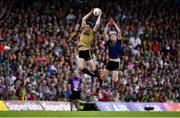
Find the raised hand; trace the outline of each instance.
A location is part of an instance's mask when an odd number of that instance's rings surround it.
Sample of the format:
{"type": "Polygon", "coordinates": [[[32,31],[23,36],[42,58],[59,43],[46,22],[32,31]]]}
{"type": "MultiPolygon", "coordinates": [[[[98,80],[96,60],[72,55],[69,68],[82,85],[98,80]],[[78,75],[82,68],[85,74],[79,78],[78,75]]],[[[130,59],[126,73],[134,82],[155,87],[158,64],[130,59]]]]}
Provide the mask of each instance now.
{"type": "Polygon", "coordinates": [[[113,19],[111,17],[108,23],[108,25],[110,28],[113,24],[113,19]]]}

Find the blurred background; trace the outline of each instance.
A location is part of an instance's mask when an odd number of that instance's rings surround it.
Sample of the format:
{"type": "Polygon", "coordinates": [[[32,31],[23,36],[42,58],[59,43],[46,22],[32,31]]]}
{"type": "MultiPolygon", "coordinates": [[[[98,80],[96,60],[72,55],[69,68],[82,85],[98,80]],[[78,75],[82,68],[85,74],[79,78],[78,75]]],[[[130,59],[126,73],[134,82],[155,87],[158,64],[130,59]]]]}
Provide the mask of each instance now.
{"type": "MultiPolygon", "coordinates": [[[[107,86],[102,89],[97,88],[99,84],[97,80],[92,84],[89,76],[80,73],[83,82],[82,93],[82,100],[86,100],[90,98],[94,101],[110,101],[113,99],[117,101],[161,102],[180,102],[180,65],[179,61],[180,53],[179,54],[180,46],[179,42],[180,34],[180,7],[180,0],[120,0],[98,0],[100,1],[92,0],[0,0],[0,39],[5,41],[0,44],[11,47],[11,51],[0,51],[0,100],[21,100],[23,96],[27,100],[49,100],[53,101],[62,100],[68,100],[69,97],[68,82],[72,76],[73,69],[77,69],[77,54],[78,56],[77,46],[80,35],[80,27],[82,17],[89,12],[92,8],[99,7],[103,13],[100,27],[96,34],[92,47],[93,58],[99,71],[102,71],[108,60],[106,43],[103,38],[103,29],[110,17],[113,17],[119,26],[122,32],[122,46],[123,50],[121,60],[119,76],[120,88],[116,98],[112,98],[111,75],[107,79],[107,86]],[[133,39],[138,40],[133,42],[133,39]]],[[[91,20],[95,20],[94,16],[91,20]]]]}

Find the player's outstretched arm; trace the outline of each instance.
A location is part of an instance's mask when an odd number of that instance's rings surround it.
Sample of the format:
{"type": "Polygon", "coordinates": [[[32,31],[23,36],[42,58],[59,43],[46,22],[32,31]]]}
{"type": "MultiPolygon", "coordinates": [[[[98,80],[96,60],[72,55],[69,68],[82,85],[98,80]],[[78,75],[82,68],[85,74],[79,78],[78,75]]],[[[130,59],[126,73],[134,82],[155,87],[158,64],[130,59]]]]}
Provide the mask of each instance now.
{"type": "Polygon", "coordinates": [[[91,11],[82,18],[82,22],[81,27],[84,28],[86,24],[86,20],[92,15],[93,11],[93,8],[91,11]]]}
{"type": "Polygon", "coordinates": [[[93,29],[94,32],[96,32],[100,25],[101,17],[102,13],[101,11],[98,17],[95,25],[93,29]]]}
{"type": "Polygon", "coordinates": [[[107,33],[109,29],[110,20],[106,25],[104,29],[104,37],[105,41],[108,41],[109,39],[109,37],[107,33]]]}
{"type": "Polygon", "coordinates": [[[120,29],[114,20],[111,18],[111,22],[112,22],[115,28],[118,33],[118,39],[121,39],[121,30],[120,29]]]}

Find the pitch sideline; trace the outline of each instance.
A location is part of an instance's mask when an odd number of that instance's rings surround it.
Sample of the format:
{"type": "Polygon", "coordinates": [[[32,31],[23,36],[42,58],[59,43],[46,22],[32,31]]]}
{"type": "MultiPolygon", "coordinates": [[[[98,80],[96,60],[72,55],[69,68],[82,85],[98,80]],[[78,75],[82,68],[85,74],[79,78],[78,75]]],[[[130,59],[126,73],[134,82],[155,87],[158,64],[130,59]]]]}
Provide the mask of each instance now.
{"type": "MultiPolygon", "coordinates": [[[[121,117],[0,117],[1,118],[123,118],[121,117]]],[[[122,117],[125,118],[178,118],[176,117],[122,117]]]]}

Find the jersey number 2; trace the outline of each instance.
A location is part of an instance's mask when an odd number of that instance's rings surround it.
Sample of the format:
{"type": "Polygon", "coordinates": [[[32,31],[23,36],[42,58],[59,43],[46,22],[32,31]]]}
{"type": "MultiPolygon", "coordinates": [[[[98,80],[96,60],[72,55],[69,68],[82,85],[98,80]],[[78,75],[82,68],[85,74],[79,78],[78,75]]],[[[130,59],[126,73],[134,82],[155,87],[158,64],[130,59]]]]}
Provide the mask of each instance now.
{"type": "Polygon", "coordinates": [[[78,84],[74,84],[74,91],[78,91],[78,84]]]}

